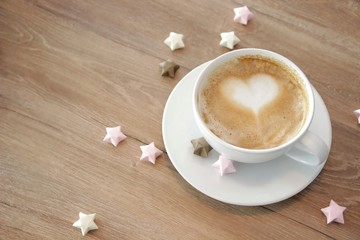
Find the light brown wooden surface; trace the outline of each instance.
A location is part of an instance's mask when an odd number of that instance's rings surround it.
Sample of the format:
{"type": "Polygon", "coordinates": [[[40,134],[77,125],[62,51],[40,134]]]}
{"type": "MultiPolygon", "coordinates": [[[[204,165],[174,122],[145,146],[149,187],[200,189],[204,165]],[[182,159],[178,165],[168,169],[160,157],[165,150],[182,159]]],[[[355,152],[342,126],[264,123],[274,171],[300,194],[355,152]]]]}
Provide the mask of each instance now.
{"type": "Polygon", "coordinates": [[[97,213],[98,230],[89,232],[85,239],[354,239],[360,239],[360,128],[352,112],[360,107],[360,4],[359,0],[327,1],[227,1],[205,0],[178,1],[170,0],[135,1],[105,0],[101,1],[49,0],[1,0],[0,5],[0,239],[82,239],[80,230],[71,226],[78,218],[78,212],[97,213]],[[140,161],[140,146],[153,142],[165,152],[161,129],[163,108],[171,91],[182,78],[195,67],[229,50],[219,46],[219,33],[234,30],[242,41],[235,48],[256,47],[275,51],[294,61],[304,71],[323,98],[330,114],[333,130],[333,143],[329,159],[320,175],[304,190],[290,199],[266,206],[250,207],[231,205],[216,201],[197,191],[180,176],[165,153],[158,159],[156,165],[140,161]],[[325,216],[319,210],[329,204],[330,198],[347,207],[344,224],[326,224],[325,216]],[[116,148],[102,141],[105,134],[105,127],[121,125],[128,138],[116,148]],[[247,5],[256,15],[246,27],[233,22],[233,8],[247,5]],[[163,42],[171,30],[185,35],[186,48],[172,52],[163,42]],[[174,79],[160,77],[159,63],[167,59],[172,59],[181,66],[174,79]]]}

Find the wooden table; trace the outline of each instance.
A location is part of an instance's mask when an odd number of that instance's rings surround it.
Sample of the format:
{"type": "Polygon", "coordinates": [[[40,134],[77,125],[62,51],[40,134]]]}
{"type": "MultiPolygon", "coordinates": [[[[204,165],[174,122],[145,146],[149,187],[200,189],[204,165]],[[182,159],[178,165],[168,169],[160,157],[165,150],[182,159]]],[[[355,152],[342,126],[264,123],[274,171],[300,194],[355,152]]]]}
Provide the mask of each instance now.
{"type": "Polygon", "coordinates": [[[169,0],[135,1],[105,0],[101,1],[43,0],[1,0],[0,5],[0,239],[83,239],[79,229],[72,227],[80,212],[98,214],[95,221],[99,229],[88,233],[85,239],[356,239],[360,239],[360,128],[352,111],[360,108],[360,2],[356,0],[330,1],[229,1],[203,0],[179,1],[169,0]],[[286,56],[302,68],[324,100],[331,117],[333,136],[331,152],[323,171],[305,190],[287,200],[270,205],[249,207],[226,204],[213,199],[199,192],[183,179],[174,167],[166,152],[162,136],[162,116],[165,104],[170,93],[186,74],[199,65],[229,50],[219,46],[220,32],[234,31],[242,41],[235,48],[257,47],[271,50],[286,56]],[[333,223],[328,225],[320,209],[328,206],[331,199],[346,207],[344,224],[333,223]],[[105,127],[121,125],[128,138],[116,147],[103,142],[105,127]],[[139,146],[153,142],[166,153],[158,158],[155,165],[139,159],[141,152],[139,146]],[[233,21],[233,8],[246,5],[256,14],[246,27],[233,21]],[[172,31],[184,34],[185,48],[173,52],[162,42],[172,31]],[[160,76],[159,63],[168,59],[173,60],[181,66],[174,79],[160,76]]]}

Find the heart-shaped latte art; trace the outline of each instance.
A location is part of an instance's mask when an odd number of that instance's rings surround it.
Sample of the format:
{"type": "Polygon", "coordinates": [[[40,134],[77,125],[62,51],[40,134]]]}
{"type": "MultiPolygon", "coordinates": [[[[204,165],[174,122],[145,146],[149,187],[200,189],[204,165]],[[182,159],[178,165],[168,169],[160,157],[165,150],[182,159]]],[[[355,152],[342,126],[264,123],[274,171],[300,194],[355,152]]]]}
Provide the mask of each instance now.
{"type": "Polygon", "coordinates": [[[274,78],[268,75],[264,74],[255,74],[250,79],[244,80],[236,78],[228,78],[223,86],[223,93],[230,101],[234,101],[244,107],[251,109],[256,113],[258,113],[260,109],[269,103],[276,98],[279,90],[278,84],[274,78]]]}

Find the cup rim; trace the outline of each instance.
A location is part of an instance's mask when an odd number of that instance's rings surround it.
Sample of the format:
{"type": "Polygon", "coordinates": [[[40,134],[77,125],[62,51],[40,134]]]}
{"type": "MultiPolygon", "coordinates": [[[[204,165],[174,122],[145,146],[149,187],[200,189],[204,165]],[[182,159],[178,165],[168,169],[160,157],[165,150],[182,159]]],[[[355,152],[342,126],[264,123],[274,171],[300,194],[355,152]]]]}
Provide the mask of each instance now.
{"type": "Polygon", "coordinates": [[[221,55],[210,61],[210,62],[201,72],[197,78],[193,90],[192,102],[193,106],[194,117],[199,121],[204,131],[219,143],[229,149],[246,153],[271,153],[288,147],[295,143],[299,139],[305,134],[309,127],[313,118],[314,112],[314,96],[311,84],[307,77],[299,67],[293,62],[284,56],[272,51],[258,48],[242,48],[225,53],[221,55]],[[288,67],[293,70],[297,73],[304,84],[308,100],[308,111],[306,120],[299,132],[293,137],[289,140],[284,143],[275,147],[263,149],[250,149],[236,146],[225,141],[220,138],[211,131],[204,122],[199,112],[198,105],[198,93],[202,80],[207,75],[213,71],[215,67],[219,66],[219,65],[237,57],[244,56],[247,55],[259,55],[272,58],[283,63],[288,67]]]}

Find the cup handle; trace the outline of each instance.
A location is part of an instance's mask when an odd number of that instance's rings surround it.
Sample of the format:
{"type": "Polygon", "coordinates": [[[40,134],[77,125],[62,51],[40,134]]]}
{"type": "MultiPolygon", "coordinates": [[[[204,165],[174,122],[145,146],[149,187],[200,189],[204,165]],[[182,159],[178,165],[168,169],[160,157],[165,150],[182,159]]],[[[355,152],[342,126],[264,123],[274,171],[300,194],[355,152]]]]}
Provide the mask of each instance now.
{"type": "Polygon", "coordinates": [[[291,150],[285,154],[295,160],[304,164],[312,166],[317,166],[323,163],[327,159],[329,151],[329,148],[325,142],[318,136],[311,131],[307,131],[303,137],[300,140],[291,150]]]}

